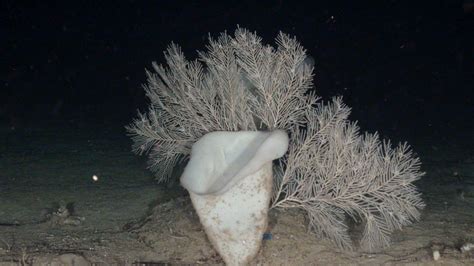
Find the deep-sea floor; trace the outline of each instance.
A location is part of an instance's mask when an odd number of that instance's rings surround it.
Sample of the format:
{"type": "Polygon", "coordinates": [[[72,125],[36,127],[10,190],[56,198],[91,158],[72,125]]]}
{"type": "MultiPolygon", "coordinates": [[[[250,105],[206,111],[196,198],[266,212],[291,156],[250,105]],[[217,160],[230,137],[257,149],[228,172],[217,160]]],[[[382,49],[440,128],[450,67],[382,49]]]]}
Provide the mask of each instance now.
{"type": "MultiPolygon", "coordinates": [[[[122,127],[110,125],[83,126],[44,124],[40,127],[18,128],[14,130],[7,128],[0,129],[0,265],[55,263],[68,265],[74,259],[77,266],[82,260],[96,265],[146,263],[197,264],[223,264],[222,260],[212,248],[203,231],[186,194],[176,183],[168,186],[155,184],[151,173],[146,170],[146,161],[130,152],[131,142],[122,127]]],[[[369,254],[359,251],[339,251],[326,240],[320,239],[307,231],[304,213],[296,210],[289,211],[271,210],[269,230],[272,238],[264,241],[259,254],[252,264],[275,265],[352,265],[356,264],[371,265],[390,264],[433,265],[433,251],[440,251],[439,265],[474,265],[474,248],[461,252],[460,246],[474,243],[474,142],[472,134],[459,135],[450,139],[424,138],[410,143],[420,155],[426,175],[418,184],[427,204],[420,222],[393,234],[393,246],[381,252],[369,254]]]]}

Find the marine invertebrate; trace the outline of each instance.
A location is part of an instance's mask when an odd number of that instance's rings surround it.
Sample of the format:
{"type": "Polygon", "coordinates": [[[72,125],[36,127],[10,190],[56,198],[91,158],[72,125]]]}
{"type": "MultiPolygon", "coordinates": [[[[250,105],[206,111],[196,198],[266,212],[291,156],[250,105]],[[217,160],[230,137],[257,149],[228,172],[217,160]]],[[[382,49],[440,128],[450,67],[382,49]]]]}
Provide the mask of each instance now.
{"type": "Polygon", "coordinates": [[[193,144],[207,133],[218,131],[228,131],[285,130],[289,136],[289,152],[274,165],[274,188],[271,206],[281,208],[301,208],[307,212],[310,226],[314,231],[330,239],[341,248],[353,247],[344,219],[348,218],[364,223],[365,228],[360,242],[362,246],[371,251],[389,245],[390,233],[419,219],[424,204],[413,183],[423,175],[418,158],[414,155],[406,143],[393,148],[389,141],[381,141],[376,134],[360,134],[357,125],[348,119],[350,109],[344,105],[341,98],[335,98],[329,103],[321,103],[312,88],[313,68],[303,47],[293,38],[281,32],[277,38],[275,47],[264,45],[257,35],[239,27],[233,37],[223,32],[217,40],[210,39],[206,52],[199,52],[199,60],[187,61],[177,45],[172,44],[165,54],[167,66],[153,64],[154,72],[147,71],[148,81],[145,88],[151,103],[149,111],[141,115],[127,128],[134,141],[134,151],[139,154],[149,153],[151,169],[159,173],[158,179],[166,182],[175,164],[188,158],[193,144]]]}
{"type": "Polygon", "coordinates": [[[248,263],[257,253],[260,247],[263,234],[267,227],[267,216],[273,187],[272,161],[284,155],[288,147],[288,137],[286,131],[276,130],[271,132],[248,131],[230,132],[221,131],[208,133],[193,145],[190,160],[181,178],[181,183],[189,192],[193,205],[208,236],[214,246],[227,264],[234,265],[240,265],[248,263]]]}

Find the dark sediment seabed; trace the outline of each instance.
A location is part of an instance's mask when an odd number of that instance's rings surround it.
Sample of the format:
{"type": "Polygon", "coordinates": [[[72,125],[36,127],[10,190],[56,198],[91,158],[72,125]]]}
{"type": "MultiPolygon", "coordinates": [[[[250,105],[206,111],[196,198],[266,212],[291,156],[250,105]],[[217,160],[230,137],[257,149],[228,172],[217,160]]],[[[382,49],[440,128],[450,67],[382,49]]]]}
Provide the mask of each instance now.
{"type": "MultiPolygon", "coordinates": [[[[221,259],[211,247],[186,194],[176,183],[171,185],[160,185],[155,182],[152,175],[146,168],[146,160],[130,152],[130,142],[122,126],[93,124],[76,128],[73,124],[55,124],[46,126],[35,126],[14,129],[2,128],[0,139],[8,139],[0,145],[0,181],[0,260],[2,264],[29,262],[46,262],[73,259],[73,255],[94,263],[118,263],[151,262],[185,264],[222,264],[221,259]],[[94,175],[98,177],[97,181],[92,180],[94,175]]],[[[412,140],[411,144],[418,153],[423,163],[423,170],[428,173],[418,184],[427,205],[423,213],[421,221],[393,234],[393,246],[378,253],[370,254],[359,251],[339,251],[326,240],[322,240],[307,231],[304,213],[296,211],[271,210],[269,230],[273,238],[264,241],[261,251],[254,262],[261,264],[284,264],[291,261],[295,264],[358,264],[411,263],[419,265],[431,265],[433,261],[433,252],[438,250],[441,256],[440,262],[452,265],[464,265],[474,263],[474,250],[461,252],[461,246],[474,242],[474,143],[471,135],[457,135],[455,144],[447,139],[424,139],[412,140]]]]}

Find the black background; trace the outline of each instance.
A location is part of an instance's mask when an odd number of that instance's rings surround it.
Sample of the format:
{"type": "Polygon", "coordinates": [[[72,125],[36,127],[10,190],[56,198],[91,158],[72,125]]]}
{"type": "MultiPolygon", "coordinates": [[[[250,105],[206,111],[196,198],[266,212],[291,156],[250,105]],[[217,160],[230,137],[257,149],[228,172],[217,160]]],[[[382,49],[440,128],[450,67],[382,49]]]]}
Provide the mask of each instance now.
{"type": "Polygon", "coordinates": [[[268,43],[272,43],[280,30],[295,36],[315,59],[315,84],[318,94],[326,100],[333,96],[342,95],[345,101],[353,110],[352,119],[357,120],[364,130],[378,131],[391,137],[403,139],[437,133],[446,137],[449,133],[471,131],[473,127],[473,106],[474,2],[470,1],[306,1],[63,1],[35,1],[28,2],[5,0],[1,2],[0,45],[0,124],[19,127],[51,120],[78,122],[129,124],[138,109],[146,110],[148,104],[141,86],[145,81],[145,68],[150,68],[152,61],[163,62],[163,51],[172,42],[179,43],[188,59],[195,59],[196,50],[205,50],[208,34],[215,36],[226,30],[232,34],[237,25],[256,32],[268,43]]]}

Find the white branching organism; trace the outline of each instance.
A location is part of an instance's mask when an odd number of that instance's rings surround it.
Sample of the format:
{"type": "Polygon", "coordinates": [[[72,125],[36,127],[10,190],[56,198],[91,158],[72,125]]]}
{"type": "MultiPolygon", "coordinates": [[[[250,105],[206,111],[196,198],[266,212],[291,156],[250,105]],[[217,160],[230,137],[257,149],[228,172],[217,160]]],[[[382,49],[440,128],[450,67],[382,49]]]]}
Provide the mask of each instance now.
{"type": "Polygon", "coordinates": [[[264,46],[258,36],[243,29],[237,29],[234,38],[224,33],[216,40],[210,39],[207,52],[199,52],[199,59],[191,62],[186,59],[177,45],[172,44],[165,54],[167,67],[153,63],[154,72],[147,71],[148,81],[144,87],[152,105],[146,114],[141,114],[127,129],[134,142],[133,150],[139,154],[149,153],[151,170],[158,173],[158,180],[165,181],[170,177],[173,168],[179,160],[184,159],[189,155],[192,144],[206,133],[220,131],[290,129],[305,123],[304,113],[317,101],[316,97],[307,97],[307,90],[312,87],[312,67],[304,67],[305,51],[297,41],[284,34],[280,34],[277,39],[277,47],[264,46]]]}
{"type": "Polygon", "coordinates": [[[272,207],[287,208],[301,208],[307,212],[310,228],[320,235],[328,237],[339,247],[349,249],[353,248],[348,226],[345,222],[348,218],[356,222],[362,222],[365,226],[359,246],[365,250],[374,251],[388,246],[390,242],[390,233],[419,219],[421,209],[425,206],[413,183],[422,176],[419,159],[414,156],[406,143],[393,148],[389,142],[381,142],[376,134],[360,134],[358,126],[348,120],[350,109],[342,103],[341,98],[336,98],[330,103],[325,105],[320,103],[315,108],[306,110],[307,123],[305,129],[292,131],[289,151],[279,164],[275,166],[276,174],[272,207]]]}
{"type": "Polygon", "coordinates": [[[276,40],[276,47],[262,44],[261,38],[247,30],[239,28],[232,37],[223,32],[217,40],[210,38],[206,52],[200,52],[198,60],[187,61],[177,45],[172,44],[165,54],[166,66],[153,64],[154,72],[147,71],[148,80],[145,89],[151,105],[147,113],[140,115],[127,129],[134,142],[133,150],[139,154],[148,153],[151,170],[157,173],[158,181],[167,181],[175,165],[181,160],[186,159],[194,142],[207,133],[215,131],[263,130],[284,129],[290,134],[290,145],[288,153],[275,166],[275,179],[272,208],[300,208],[307,212],[310,228],[320,235],[329,238],[339,247],[349,249],[353,247],[346,219],[365,223],[365,228],[359,244],[370,251],[389,245],[390,233],[419,219],[421,209],[425,206],[413,183],[424,174],[420,171],[420,163],[405,143],[393,148],[389,142],[381,142],[376,134],[360,134],[357,125],[348,120],[350,110],[339,97],[324,105],[312,91],[313,66],[307,63],[306,51],[294,38],[280,32],[276,40]]]}

